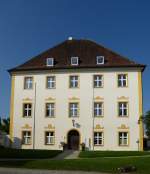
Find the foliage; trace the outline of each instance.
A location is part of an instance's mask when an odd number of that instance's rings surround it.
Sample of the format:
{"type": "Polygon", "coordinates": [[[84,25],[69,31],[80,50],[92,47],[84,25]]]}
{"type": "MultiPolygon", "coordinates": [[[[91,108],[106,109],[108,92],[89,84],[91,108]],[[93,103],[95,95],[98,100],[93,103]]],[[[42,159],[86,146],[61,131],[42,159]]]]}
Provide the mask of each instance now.
{"type": "Polygon", "coordinates": [[[142,151],[144,152],[138,151],[83,151],[82,153],[81,151],[79,157],[84,158],[94,158],[109,157],[118,157],[133,156],[137,156],[150,155],[150,152],[142,151]]]}
{"type": "Polygon", "coordinates": [[[18,158],[27,159],[31,159],[42,158],[40,159],[45,158],[50,158],[54,157],[63,151],[57,150],[40,150],[24,149],[12,149],[6,148],[4,149],[0,149],[0,158],[14,158],[18,159],[16,158],[20,159],[18,158]]]}
{"type": "Polygon", "coordinates": [[[9,118],[5,119],[1,119],[0,117],[0,130],[7,133],[8,135],[9,133],[10,119],[9,118]]]}
{"type": "Polygon", "coordinates": [[[150,110],[146,112],[144,120],[145,125],[146,129],[146,134],[148,137],[149,139],[150,137],[150,110]]]}

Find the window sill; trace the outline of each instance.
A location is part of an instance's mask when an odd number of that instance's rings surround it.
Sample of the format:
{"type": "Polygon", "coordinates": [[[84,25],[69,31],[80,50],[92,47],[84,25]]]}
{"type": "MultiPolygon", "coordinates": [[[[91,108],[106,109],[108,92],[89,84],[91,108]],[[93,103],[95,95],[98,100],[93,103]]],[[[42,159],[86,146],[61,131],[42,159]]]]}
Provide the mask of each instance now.
{"type": "Polygon", "coordinates": [[[49,146],[50,145],[51,146],[56,144],[54,143],[52,144],[46,144],[44,145],[49,146]]]}

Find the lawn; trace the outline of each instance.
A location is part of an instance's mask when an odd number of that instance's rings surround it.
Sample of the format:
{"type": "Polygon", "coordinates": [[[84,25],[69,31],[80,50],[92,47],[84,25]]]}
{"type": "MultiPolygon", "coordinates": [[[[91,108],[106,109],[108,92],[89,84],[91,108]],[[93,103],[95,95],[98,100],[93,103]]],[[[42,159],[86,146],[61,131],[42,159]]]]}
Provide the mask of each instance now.
{"type": "Polygon", "coordinates": [[[95,151],[91,152],[89,151],[81,152],[80,154],[80,158],[78,159],[70,160],[72,159],[64,160],[54,160],[46,159],[42,160],[42,158],[51,158],[55,156],[60,153],[62,152],[60,151],[46,150],[28,150],[6,149],[0,149],[0,158],[26,158],[30,159],[30,160],[12,161],[0,161],[0,167],[13,167],[22,168],[39,169],[60,170],[72,170],[93,171],[101,172],[114,173],[118,173],[117,170],[120,167],[128,166],[132,165],[136,167],[137,169],[137,173],[142,174],[150,174],[150,156],[146,155],[150,155],[150,152],[124,151],[95,151]],[[41,160],[32,160],[31,161],[32,157],[34,159],[38,158],[39,159],[41,158],[41,160]],[[134,157],[134,156],[138,156],[139,157],[134,157]],[[103,158],[106,157],[108,158],[103,158]]]}
{"type": "Polygon", "coordinates": [[[131,156],[137,156],[150,155],[150,152],[146,151],[141,152],[139,151],[84,151],[80,153],[79,157],[84,158],[93,158],[108,157],[116,157],[131,156]]]}
{"type": "Polygon", "coordinates": [[[33,159],[40,158],[38,159],[46,158],[50,158],[54,157],[63,151],[55,150],[34,150],[18,149],[7,149],[3,148],[3,150],[1,147],[0,152],[0,158],[19,158],[26,159],[24,158],[29,159],[33,159]]]}
{"type": "Polygon", "coordinates": [[[122,166],[133,165],[137,167],[137,173],[144,174],[150,174],[150,157],[131,157],[127,158],[121,157],[123,158],[100,158],[86,159],[66,160],[44,160],[24,161],[14,161],[0,162],[0,166],[3,167],[17,167],[21,168],[40,169],[60,170],[74,170],[93,171],[104,172],[113,173],[117,173],[117,168],[122,166]]]}

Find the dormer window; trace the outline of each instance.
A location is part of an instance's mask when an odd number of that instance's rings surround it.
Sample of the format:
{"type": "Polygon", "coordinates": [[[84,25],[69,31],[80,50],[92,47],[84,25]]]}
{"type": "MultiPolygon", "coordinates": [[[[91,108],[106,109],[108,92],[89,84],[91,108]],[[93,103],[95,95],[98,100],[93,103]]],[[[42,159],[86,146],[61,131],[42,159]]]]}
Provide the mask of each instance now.
{"type": "Polygon", "coordinates": [[[96,57],[97,61],[97,65],[102,64],[104,64],[104,56],[98,56],[96,57]]]}
{"type": "Polygon", "coordinates": [[[71,57],[71,65],[78,65],[79,61],[78,62],[79,58],[77,57],[71,57]]]}
{"type": "Polygon", "coordinates": [[[46,63],[47,66],[54,66],[54,58],[47,58],[46,63]]]}

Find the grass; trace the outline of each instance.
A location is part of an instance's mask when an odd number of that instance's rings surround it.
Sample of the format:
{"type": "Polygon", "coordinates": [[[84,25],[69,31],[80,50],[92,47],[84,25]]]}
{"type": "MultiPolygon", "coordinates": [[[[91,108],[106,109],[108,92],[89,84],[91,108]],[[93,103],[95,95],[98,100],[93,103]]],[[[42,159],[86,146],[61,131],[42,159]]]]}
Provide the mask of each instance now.
{"type": "Polygon", "coordinates": [[[82,158],[71,160],[72,159],[66,160],[52,160],[48,159],[40,160],[31,160],[32,158],[51,158],[55,156],[60,153],[61,153],[61,151],[49,150],[27,150],[7,149],[0,149],[0,158],[26,158],[30,159],[30,160],[12,161],[0,161],[0,167],[11,167],[20,168],[39,169],[60,170],[71,170],[92,171],[102,172],[113,173],[118,173],[117,168],[131,165],[136,167],[137,168],[137,172],[135,173],[144,174],[150,174],[150,156],[146,156],[150,154],[150,152],[125,151],[89,151],[81,152],[80,155],[82,158]],[[102,158],[104,157],[112,157],[110,158],[102,158]],[[137,157],[132,157],[134,156],[139,156],[137,157]],[[119,158],[114,158],[116,157],[121,157],[119,158]]]}
{"type": "Polygon", "coordinates": [[[150,152],[142,151],[144,152],[136,151],[84,151],[80,153],[79,157],[84,158],[93,158],[108,157],[118,157],[133,156],[137,156],[150,155],[150,152]]]}
{"type": "Polygon", "coordinates": [[[39,158],[39,159],[43,158],[41,159],[46,158],[50,158],[54,157],[63,151],[55,150],[30,150],[26,149],[28,150],[24,149],[0,149],[0,158],[19,158],[26,159],[24,158],[29,159],[35,159],[39,158]]]}
{"type": "Polygon", "coordinates": [[[92,171],[102,172],[113,173],[118,173],[117,170],[118,167],[133,165],[137,167],[137,172],[135,173],[145,174],[149,174],[150,172],[150,157],[130,157],[128,158],[100,158],[86,159],[66,160],[45,160],[25,161],[14,161],[0,162],[0,166],[3,167],[17,167],[21,168],[40,169],[60,170],[73,170],[92,171]]]}

